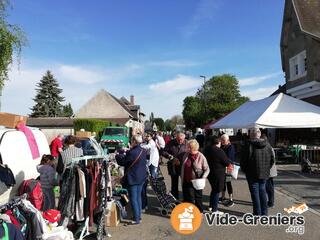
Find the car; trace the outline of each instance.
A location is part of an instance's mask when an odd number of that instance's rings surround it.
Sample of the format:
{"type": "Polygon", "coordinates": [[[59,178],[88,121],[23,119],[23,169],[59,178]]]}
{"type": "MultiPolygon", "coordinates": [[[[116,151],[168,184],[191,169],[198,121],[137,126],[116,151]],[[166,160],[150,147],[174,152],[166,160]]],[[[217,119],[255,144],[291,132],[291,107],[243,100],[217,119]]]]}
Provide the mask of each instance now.
{"type": "Polygon", "coordinates": [[[77,145],[82,148],[85,156],[104,155],[106,154],[100,145],[94,137],[82,137],[77,139],[79,140],[79,141],[77,145]]]}

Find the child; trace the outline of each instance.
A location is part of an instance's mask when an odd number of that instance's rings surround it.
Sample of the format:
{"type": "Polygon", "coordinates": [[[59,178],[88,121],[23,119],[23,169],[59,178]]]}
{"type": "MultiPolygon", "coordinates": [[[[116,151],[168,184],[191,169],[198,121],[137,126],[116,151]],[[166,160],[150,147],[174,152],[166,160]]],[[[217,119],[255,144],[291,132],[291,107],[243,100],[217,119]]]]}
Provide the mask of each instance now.
{"type": "Polygon", "coordinates": [[[37,170],[40,174],[40,181],[44,197],[43,211],[45,211],[49,209],[54,209],[55,207],[55,197],[54,193],[53,188],[58,185],[57,171],[54,168],[54,162],[55,164],[54,157],[51,155],[43,155],[41,160],[40,165],[37,166],[37,170]]]}

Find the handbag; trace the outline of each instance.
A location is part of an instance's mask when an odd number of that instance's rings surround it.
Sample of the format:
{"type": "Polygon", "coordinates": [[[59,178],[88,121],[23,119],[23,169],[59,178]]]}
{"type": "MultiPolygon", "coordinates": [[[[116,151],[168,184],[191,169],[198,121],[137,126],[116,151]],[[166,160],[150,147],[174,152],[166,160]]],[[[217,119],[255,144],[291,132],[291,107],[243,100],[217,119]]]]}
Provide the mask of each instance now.
{"type": "Polygon", "coordinates": [[[15,178],[10,168],[6,165],[0,164],[0,181],[2,182],[9,188],[15,185],[16,183],[15,178]]]}
{"type": "Polygon", "coordinates": [[[124,174],[124,175],[120,180],[120,182],[123,188],[126,188],[128,186],[127,175],[129,171],[137,162],[140,158],[141,155],[143,151],[143,149],[142,149],[137,157],[128,168],[124,174]]]}
{"type": "Polygon", "coordinates": [[[233,170],[231,172],[231,176],[235,179],[239,178],[238,177],[238,173],[239,173],[240,166],[234,164],[233,166],[233,170]]]}
{"type": "Polygon", "coordinates": [[[202,178],[204,171],[200,170],[202,171],[197,171],[194,166],[193,163],[191,165],[193,170],[195,174],[196,179],[191,180],[191,182],[193,186],[196,190],[203,190],[205,188],[205,184],[206,180],[203,178],[202,178]]]}

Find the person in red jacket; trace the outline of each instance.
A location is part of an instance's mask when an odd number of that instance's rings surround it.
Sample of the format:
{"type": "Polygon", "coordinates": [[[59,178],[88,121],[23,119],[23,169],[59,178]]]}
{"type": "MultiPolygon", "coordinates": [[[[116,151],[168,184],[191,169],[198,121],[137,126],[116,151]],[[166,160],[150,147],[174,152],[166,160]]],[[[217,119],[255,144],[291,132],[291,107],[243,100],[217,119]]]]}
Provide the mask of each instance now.
{"type": "Polygon", "coordinates": [[[164,138],[165,144],[166,146],[171,140],[171,138],[169,134],[165,134],[163,138],[164,138]]]}
{"type": "Polygon", "coordinates": [[[60,134],[51,142],[50,147],[51,155],[56,159],[58,159],[59,153],[63,152],[62,151],[62,142],[64,135],[62,134],[60,134]]]}

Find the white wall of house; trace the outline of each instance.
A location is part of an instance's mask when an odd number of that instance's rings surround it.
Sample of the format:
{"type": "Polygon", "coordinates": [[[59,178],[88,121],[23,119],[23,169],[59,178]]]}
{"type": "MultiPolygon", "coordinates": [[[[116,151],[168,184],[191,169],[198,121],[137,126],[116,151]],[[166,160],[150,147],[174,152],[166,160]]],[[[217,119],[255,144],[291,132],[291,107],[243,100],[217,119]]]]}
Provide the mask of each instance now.
{"type": "Polygon", "coordinates": [[[290,77],[289,81],[293,81],[302,77],[305,77],[307,74],[307,62],[306,50],[303,51],[293,57],[289,59],[290,73],[290,77]]]}
{"type": "Polygon", "coordinates": [[[49,144],[50,144],[53,139],[59,134],[61,133],[65,135],[65,136],[69,135],[73,135],[74,133],[74,132],[73,128],[41,128],[42,133],[43,132],[47,139],[49,144]]]}

